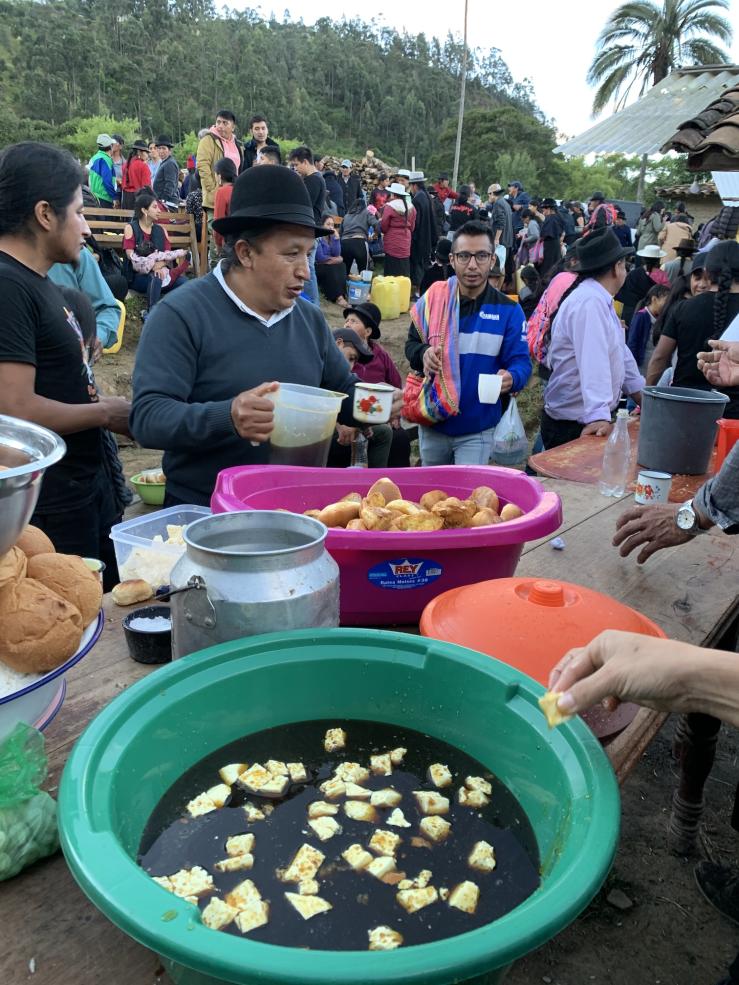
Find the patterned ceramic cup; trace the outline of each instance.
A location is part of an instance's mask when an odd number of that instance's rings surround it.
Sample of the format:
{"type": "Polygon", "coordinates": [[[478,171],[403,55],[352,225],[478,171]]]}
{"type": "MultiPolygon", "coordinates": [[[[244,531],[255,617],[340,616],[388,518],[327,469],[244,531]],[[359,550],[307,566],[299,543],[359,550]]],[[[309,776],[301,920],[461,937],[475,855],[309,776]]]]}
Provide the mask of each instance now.
{"type": "Polygon", "coordinates": [[[672,479],[671,474],[655,471],[641,470],[638,475],[635,487],[635,501],[641,504],[651,504],[668,502],[672,479]]]}

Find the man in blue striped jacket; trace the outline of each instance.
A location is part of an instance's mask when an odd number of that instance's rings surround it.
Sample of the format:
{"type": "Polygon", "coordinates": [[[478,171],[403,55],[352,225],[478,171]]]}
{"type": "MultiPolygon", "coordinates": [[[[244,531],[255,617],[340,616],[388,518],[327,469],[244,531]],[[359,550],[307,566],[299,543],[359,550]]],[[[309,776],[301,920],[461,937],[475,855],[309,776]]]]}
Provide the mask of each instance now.
{"type": "MultiPolygon", "coordinates": [[[[526,320],[520,305],[487,283],[495,257],[490,228],[477,220],[464,223],[455,235],[450,260],[456,277],[458,314],[457,345],[459,364],[458,394],[459,412],[434,426],[419,426],[419,443],[423,465],[488,465],[491,456],[494,430],[510,394],[522,390],[532,372],[526,337],[526,320]],[[501,377],[499,393],[497,381],[491,377],[501,377]]],[[[416,326],[412,323],[404,350],[412,369],[428,375],[442,372],[442,347],[426,343],[416,326]]]]}

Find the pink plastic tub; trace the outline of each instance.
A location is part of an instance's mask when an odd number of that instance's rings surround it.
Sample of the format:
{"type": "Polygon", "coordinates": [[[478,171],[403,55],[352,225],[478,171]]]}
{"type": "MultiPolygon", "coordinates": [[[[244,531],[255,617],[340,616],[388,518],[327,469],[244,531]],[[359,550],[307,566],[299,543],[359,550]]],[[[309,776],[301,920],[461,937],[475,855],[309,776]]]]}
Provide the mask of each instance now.
{"type": "Polygon", "coordinates": [[[497,467],[443,467],[378,470],[327,469],[257,465],[231,468],[220,472],[211,501],[212,512],[283,508],[299,513],[309,509],[319,509],[353,491],[364,494],[379,477],[388,476],[396,482],[405,498],[415,500],[428,490],[439,489],[463,499],[478,485],[490,485],[497,493],[502,505],[511,501],[525,511],[524,517],[485,528],[424,532],[373,532],[330,529],[325,544],[340,567],[341,624],[366,626],[417,623],[426,604],[440,593],[459,586],[514,574],[524,543],[555,532],[562,520],[560,497],[520,471],[497,467]]]}

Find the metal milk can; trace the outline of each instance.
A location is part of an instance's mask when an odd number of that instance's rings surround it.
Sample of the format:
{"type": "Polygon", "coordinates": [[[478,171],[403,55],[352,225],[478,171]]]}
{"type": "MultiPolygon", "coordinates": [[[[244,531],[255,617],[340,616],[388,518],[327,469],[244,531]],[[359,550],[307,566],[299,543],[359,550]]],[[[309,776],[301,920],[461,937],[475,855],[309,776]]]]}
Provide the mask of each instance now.
{"type": "Polygon", "coordinates": [[[339,568],[325,547],[327,528],[316,519],[286,512],[255,510],[211,515],[191,523],[184,532],[186,551],[173,568],[171,575],[172,652],[174,659],[215,644],[257,634],[317,627],[336,627],[339,623],[339,568]]]}

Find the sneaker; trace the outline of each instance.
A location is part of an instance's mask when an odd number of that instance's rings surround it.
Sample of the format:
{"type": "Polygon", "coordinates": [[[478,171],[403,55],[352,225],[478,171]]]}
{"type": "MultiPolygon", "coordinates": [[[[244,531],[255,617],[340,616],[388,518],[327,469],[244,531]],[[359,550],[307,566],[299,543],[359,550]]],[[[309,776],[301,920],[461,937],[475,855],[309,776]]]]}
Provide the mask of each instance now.
{"type": "Polygon", "coordinates": [[[694,875],[697,886],[708,903],[729,920],[739,925],[739,871],[727,865],[705,861],[700,861],[694,869],[694,875]]]}

